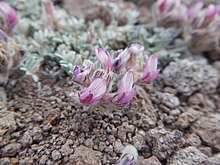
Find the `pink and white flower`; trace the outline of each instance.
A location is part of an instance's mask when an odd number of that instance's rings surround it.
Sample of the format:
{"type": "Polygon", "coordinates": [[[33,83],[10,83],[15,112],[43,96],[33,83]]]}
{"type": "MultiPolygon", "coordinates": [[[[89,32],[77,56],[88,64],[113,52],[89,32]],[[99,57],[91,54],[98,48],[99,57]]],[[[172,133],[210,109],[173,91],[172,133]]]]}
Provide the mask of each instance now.
{"type": "Polygon", "coordinates": [[[90,104],[96,103],[97,102],[101,100],[105,94],[107,90],[107,83],[105,79],[101,78],[96,78],[96,79],[92,81],[92,82],[89,86],[89,87],[82,90],[79,94],[79,98],[81,103],[90,104]]]}
{"type": "Polygon", "coordinates": [[[158,61],[158,59],[156,55],[151,55],[146,62],[144,72],[141,78],[141,80],[146,82],[149,83],[153,82],[159,75],[160,69],[157,69],[158,61]]]}
{"type": "Polygon", "coordinates": [[[137,44],[132,44],[130,47],[123,50],[118,51],[117,54],[118,54],[116,58],[114,59],[113,63],[113,67],[116,71],[120,71],[121,73],[125,73],[127,69],[132,68],[130,67],[134,67],[135,64],[137,59],[137,56],[144,51],[144,46],[140,44],[136,43],[137,44]]]}
{"type": "Polygon", "coordinates": [[[107,71],[111,70],[112,66],[112,64],[111,60],[110,55],[106,50],[104,52],[104,50],[100,48],[96,48],[95,51],[96,57],[99,61],[101,64],[103,69],[107,71]]]}
{"type": "Polygon", "coordinates": [[[181,21],[186,20],[187,12],[187,8],[185,4],[180,1],[182,0],[158,0],[155,4],[155,19],[160,23],[165,25],[171,23],[176,22],[177,24],[181,23],[180,24],[182,23],[178,21],[181,21]]]}
{"type": "Polygon", "coordinates": [[[16,23],[17,21],[17,14],[15,10],[6,2],[4,1],[0,1],[0,18],[1,16],[4,22],[4,25],[1,25],[0,23],[0,28],[4,29],[8,34],[12,29],[16,23]]]}
{"type": "Polygon", "coordinates": [[[201,11],[204,5],[204,2],[200,1],[199,1],[193,5],[190,7],[189,7],[188,11],[188,15],[190,20],[193,21],[198,17],[198,15],[201,11]]]}
{"type": "Polygon", "coordinates": [[[134,80],[134,76],[132,72],[131,71],[127,71],[120,82],[118,90],[117,95],[113,100],[116,104],[122,105],[126,105],[126,104],[130,103],[136,93],[136,91],[135,87],[133,87],[134,80]]]}

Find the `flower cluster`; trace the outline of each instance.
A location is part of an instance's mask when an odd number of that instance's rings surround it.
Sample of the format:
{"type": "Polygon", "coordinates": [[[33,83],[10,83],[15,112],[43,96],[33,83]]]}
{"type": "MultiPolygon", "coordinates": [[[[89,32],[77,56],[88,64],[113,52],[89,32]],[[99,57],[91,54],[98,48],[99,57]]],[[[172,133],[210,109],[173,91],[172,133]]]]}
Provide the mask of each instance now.
{"type": "Polygon", "coordinates": [[[186,41],[190,43],[194,48],[198,48],[202,51],[215,48],[215,46],[218,46],[218,41],[220,37],[220,34],[218,30],[220,26],[220,8],[218,4],[212,4],[206,5],[201,0],[196,3],[189,6],[184,3],[180,0],[158,0],[155,4],[153,8],[156,23],[168,27],[173,27],[177,26],[177,27],[182,29],[183,35],[186,41]]]}
{"type": "Polygon", "coordinates": [[[185,38],[191,41],[192,46],[196,49],[198,49],[201,51],[214,50],[212,49],[218,48],[219,50],[219,44],[220,34],[219,30],[220,24],[220,13],[219,6],[215,4],[209,4],[206,8],[202,1],[200,1],[195,4],[189,7],[188,12],[188,24],[185,28],[185,38]]]}
{"type": "Polygon", "coordinates": [[[96,57],[100,64],[100,67],[96,67],[94,63],[89,60],[84,60],[83,67],[79,66],[73,66],[73,81],[81,85],[83,89],[75,95],[76,99],[82,103],[89,105],[99,102],[107,103],[111,103],[123,106],[129,104],[135,95],[136,91],[134,84],[141,81],[143,82],[150,83],[154,81],[158,77],[160,69],[157,69],[158,59],[156,55],[152,55],[147,59],[144,60],[144,54],[143,56],[144,47],[139,44],[132,44],[131,46],[122,50],[118,50],[114,55],[114,60],[111,56],[107,51],[100,48],[95,48],[95,53],[96,57]]]}
{"type": "Polygon", "coordinates": [[[4,0],[0,0],[0,30],[1,28],[4,32],[9,33],[11,32],[13,28],[17,21],[17,14],[15,10],[6,2],[4,0]]]}
{"type": "Polygon", "coordinates": [[[155,4],[153,10],[154,8],[154,13],[157,15],[158,21],[161,21],[161,23],[168,23],[172,22],[178,24],[177,21],[181,22],[184,24],[189,24],[195,29],[201,29],[205,28],[210,27],[216,28],[216,26],[219,26],[219,6],[215,4],[210,4],[209,6],[205,7],[204,2],[200,1],[190,6],[188,6],[180,0],[158,0],[155,4]]]}
{"type": "Polygon", "coordinates": [[[189,20],[188,20],[193,29],[198,29],[211,28],[215,28],[212,30],[217,30],[220,24],[219,19],[219,6],[214,4],[211,4],[205,8],[204,7],[204,2],[200,1],[195,4],[189,7],[188,12],[189,20]]]}
{"type": "Polygon", "coordinates": [[[168,26],[172,26],[176,25],[179,27],[181,27],[182,23],[186,21],[187,17],[187,6],[179,0],[158,0],[153,7],[153,11],[155,18],[156,22],[159,23],[159,24],[167,27],[168,26]]]}

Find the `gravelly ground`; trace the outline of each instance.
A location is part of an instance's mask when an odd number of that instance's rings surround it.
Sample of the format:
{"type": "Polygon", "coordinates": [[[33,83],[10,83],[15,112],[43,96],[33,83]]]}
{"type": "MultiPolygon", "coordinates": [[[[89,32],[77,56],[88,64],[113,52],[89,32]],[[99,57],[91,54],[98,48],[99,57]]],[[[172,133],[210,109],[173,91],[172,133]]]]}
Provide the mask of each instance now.
{"type": "Polygon", "coordinates": [[[140,156],[140,164],[145,165],[220,165],[220,116],[219,61],[211,63],[204,58],[199,58],[202,60],[195,60],[191,58],[171,63],[162,70],[159,78],[154,85],[137,86],[137,95],[129,107],[110,110],[85,111],[83,107],[75,103],[68,95],[76,87],[68,77],[64,73],[58,77],[51,77],[48,70],[57,70],[56,64],[49,62],[42,67],[39,74],[41,85],[35,83],[29,78],[25,78],[18,80],[10,80],[5,89],[8,99],[8,103],[5,107],[0,101],[0,164],[49,164],[53,165],[58,164],[72,164],[83,165],[87,164],[94,165],[116,164],[122,150],[127,144],[133,144],[137,149],[140,156]]]}
{"type": "MultiPolygon", "coordinates": [[[[138,150],[143,164],[178,164],[219,164],[220,138],[220,117],[219,113],[220,101],[219,92],[215,90],[213,94],[204,94],[199,92],[195,92],[189,96],[182,94],[170,86],[165,86],[163,74],[160,77],[156,86],[146,86],[138,87],[138,93],[136,97],[128,108],[123,109],[88,112],[84,110],[81,106],[77,105],[67,96],[75,87],[69,78],[53,78],[45,71],[52,67],[48,64],[41,69],[41,89],[30,79],[26,78],[19,80],[15,83],[10,81],[6,90],[8,94],[8,106],[1,109],[0,114],[0,158],[0,164],[95,164],[114,164],[117,160],[123,147],[128,144],[133,144],[138,150]]],[[[193,72],[201,73],[201,69],[193,72]]]]}

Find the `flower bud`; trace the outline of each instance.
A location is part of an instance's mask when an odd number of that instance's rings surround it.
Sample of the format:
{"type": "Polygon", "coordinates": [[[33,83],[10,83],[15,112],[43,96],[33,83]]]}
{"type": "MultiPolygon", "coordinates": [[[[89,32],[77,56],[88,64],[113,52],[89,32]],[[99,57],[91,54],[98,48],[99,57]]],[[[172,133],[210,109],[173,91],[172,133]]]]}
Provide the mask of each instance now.
{"type": "Polygon", "coordinates": [[[104,51],[104,50],[100,48],[96,48],[95,51],[96,57],[99,61],[101,64],[103,69],[107,71],[111,70],[112,66],[112,64],[111,60],[110,55],[107,51],[104,51]]]}

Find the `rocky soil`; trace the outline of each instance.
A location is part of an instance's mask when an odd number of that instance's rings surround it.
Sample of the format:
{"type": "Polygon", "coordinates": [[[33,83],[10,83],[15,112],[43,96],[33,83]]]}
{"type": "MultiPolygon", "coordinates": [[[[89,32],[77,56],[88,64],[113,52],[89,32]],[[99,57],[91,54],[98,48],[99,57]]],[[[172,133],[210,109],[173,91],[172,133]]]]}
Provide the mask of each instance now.
{"type": "Polygon", "coordinates": [[[210,164],[219,164],[220,160],[220,94],[217,87],[219,83],[219,76],[215,68],[202,60],[198,61],[188,60],[184,59],[177,62],[170,63],[162,72],[158,81],[155,85],[141,86],[137,88],[137,95],[129,107],[121,109],[88,112],[84,110],[82,106],[76,105],[68,95],[76,87],[68,77],[64,74],[56,78],[51,76],[48,68],[55,67],[51,63],[45,64],[41,70],[40,75],[41,87],[28,78],[16,80],[11,80],[8,84],[6,90],[8,94],[8,105],[1,104],[0,117],[0,164],[75,164],[79,165],[88,164],[96,165],[101,164],[115,164],[120,156],[120,153],[127,144],[132,144],[137,148],[140,156],[141,164],[153,164],[157,165],[162,164],[172,165],[181,164],[191,165],[210,164]],[[181,69],[181,80],[177,78],[179,74],[181,69]],[[173,74],[173,81],[170,80],[170,74],[173,74]]]}

